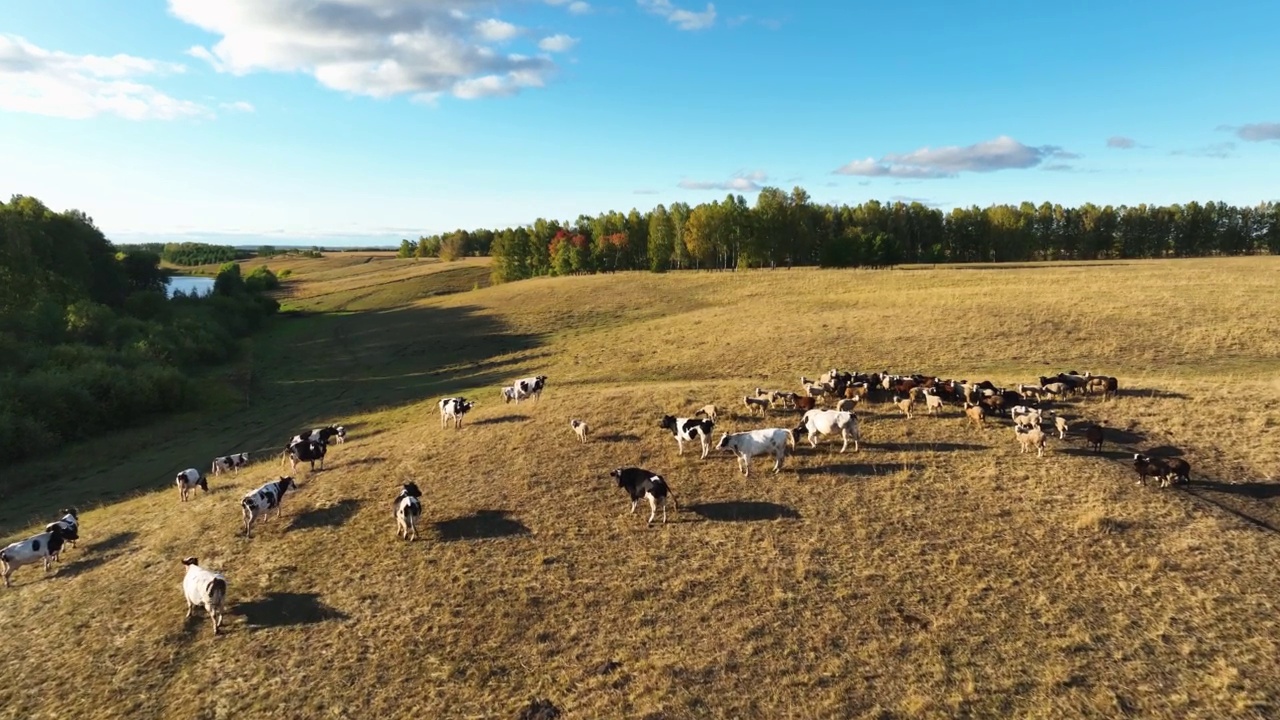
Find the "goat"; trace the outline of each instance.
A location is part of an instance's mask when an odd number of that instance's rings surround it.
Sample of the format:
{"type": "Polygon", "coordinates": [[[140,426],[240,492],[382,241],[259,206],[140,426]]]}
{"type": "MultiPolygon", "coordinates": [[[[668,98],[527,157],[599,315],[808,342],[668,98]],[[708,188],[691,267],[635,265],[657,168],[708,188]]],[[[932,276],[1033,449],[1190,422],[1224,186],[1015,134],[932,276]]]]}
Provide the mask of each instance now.
{"type": "Polygon", "coordinates": [[[724,433],[715,448],[733,451],[737,457],[744,476],[749,477],[750,459],[755,456],[772,453],[775,457],[774,473],[778,473],[782,466],[788,444],[794,444],[794,437],[789,430],[782,428],[768,428],[746,432],[724,433]]]}
{"type": "Polygon", "coordinates": [[[587,437],[590,433],[590,427],[586,422],[575,419],[571,419],[571,427],[575,433],[579,438],[581,442],[586,442],[587,437]]]}
{"type": "Polygon", "coordinates": [[[203,607],[213,623],[214,634],[217,635],[223,620],[223,609],[227,587],[225,577],[220,573],[215,573],[198,566],[198,557],[185,557],[182,562],[186,569],[183,585],[184,594],[187,604],[187,618],[192,617],[195,607],[203,607]]]}
{"type": "Polygon", "coordinates": [[[406,541],[416,541],[416,530],[417,518],[421,515],[422,509],[420,498],[422,493],[415,482],[404,483],[401,492],[394,501],[395,515],[397,522],[397,538],[403,537],[406,541]]]}
{"type": "Polygon", "coordinates": [[[640,499],[646,499],[652,510],[647,524],[652,524],[659,506],[662,508],[662,522],[666,524],[666,501],[670,498],[674,510],[678,511],[678,505],[675,496],[662,476],[640,468],[630,467],[613,469],[609,475],[616,479],[618,486],[626,490],[631,501],[631,513],[634,513],[640,499]]]}

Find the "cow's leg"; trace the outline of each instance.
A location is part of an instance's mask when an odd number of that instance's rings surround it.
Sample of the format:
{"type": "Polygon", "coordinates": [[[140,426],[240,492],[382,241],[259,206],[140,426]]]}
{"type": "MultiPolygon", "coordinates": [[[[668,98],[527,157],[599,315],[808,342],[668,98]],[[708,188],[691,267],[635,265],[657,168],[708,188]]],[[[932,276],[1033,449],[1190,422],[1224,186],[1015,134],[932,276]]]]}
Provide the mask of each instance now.
{"type": "Polygon", "coordinates": [[[634,514],[635,511],[637,506],[638,501],[636,500],[632,500],[631,505],[631,514],[634,514]]]}
{"type": "Polygon", "coordinates": [[[846,451],[848,444],[848,435],[847,430],[842,428],[841,433],[843,444],[840,452],[843,453],[846,451]]]}
{"type": "Polygon", "coordinates": [[[678,454],[682,456],[683,448],[683,443],[682,439],[677,436],[678,450],[678,454]]]}
{"type": "Polygon", "coordinates": [[[656,515],[657,501],[651,492],[647,492],[645,496],[651,509],[651,513],[647,523],[651,525],[656,515]]]}

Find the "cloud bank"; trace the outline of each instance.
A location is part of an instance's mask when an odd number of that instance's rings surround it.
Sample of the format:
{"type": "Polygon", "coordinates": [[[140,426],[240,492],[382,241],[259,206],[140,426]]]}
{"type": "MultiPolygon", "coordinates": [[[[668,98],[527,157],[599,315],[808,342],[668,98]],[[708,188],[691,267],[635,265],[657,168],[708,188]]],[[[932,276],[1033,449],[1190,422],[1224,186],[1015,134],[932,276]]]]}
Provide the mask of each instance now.
{"type": "Polygon", "coordinates": [[[993,172],[1003,170],[1033,168],[1050,159],[1072,159],[1081,157],[1058,146],[1048,145],[1035,147],[1026,145],[1008,136],[1001,137],[967,146],[924,147],[905,154],[888,154],[879,159],[868,158],[851,162],[835,170],[836,174],[856,176],[919,179],[953,178],[964,172],[993,172]]]}

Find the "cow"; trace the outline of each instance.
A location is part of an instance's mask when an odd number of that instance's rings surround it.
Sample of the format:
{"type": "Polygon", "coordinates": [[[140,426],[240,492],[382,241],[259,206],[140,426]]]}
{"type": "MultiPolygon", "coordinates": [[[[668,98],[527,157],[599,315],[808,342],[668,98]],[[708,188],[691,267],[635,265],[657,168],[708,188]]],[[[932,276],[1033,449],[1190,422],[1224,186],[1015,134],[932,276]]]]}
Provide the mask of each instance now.
{"type": "Polygon", "coordinates": [[[249,460],[249,456],[247,452],[243,452],[226,456],[214,458],[211,469],[211,474],[215,476],[227,471],[232,471],[234,475],[238,475],[238,470],[248,464],[249,460]]]}
{"type": "Polygon", "coordinates": [[[831,435],[839,433],[843,441],[841,452],[845,452],[851,435],[855,446],[855,452],[859,452],[860,433],[857,416],[850,412],[831,410],[815,410],[806,411],[799,425],[792,430],[793,444],[798,442],[806,434],[812,447],[816,448],[818,437],[822,435],[831,435]]]}
{"type": "Polygon", "coordinates": [[[531,397],[537,402],[540,398],[541,393],[544,389],[548,378],[544,375],[538,375],[538,376],[517,380],[512,386],[514,390],[515,399],[518,403],[520,399],[531,397]]]}
{"type": "Polygon", "coordinates": [[[700,441],[702,449],[701,459],[706,459],[710,449],[710,438],[715,422],[709,419],[687,418],[681,418],[669,415],[664,415],[659,424],[660,428],[668,430],[672,433],[678,444],[678,454],[682,454],[684,441],[692,441],[696,438],[700,441]]]}
{"type": "MultiPolygon", "coordinates": [[[[63,540],[69,543],[74,548],[78,539],[78,531],[79,523],[77,510],[73,507],[60,510],[63,515],[60,519],[45,526],[45,531],[50,532],[57,527],[63,540]]],[[[60,561],[60,548],[53,553],[53,561],[60,561]]]]}
{"type": "Polygon", "coordinates": [[[420,499],[422,494],[416,483],[410,482],[404,484],[394,503],[395,515],[397,523],[397,537],[410,541],[416,541],[416,522],[422,511],[422,507],[420,499]]]}
{"type": "Polygon", "coordinates": [[[451,421],[455,429],[460,428],[465,414],[475,406],[475,401],[468,401],[462,397],[442,398],[437,404],[440,412],[441,420],[441,427],[444,428],[451,421]]]}
{"type": "Polygon", "coordinates": [[[209,491],[206,477],[201,474],[196,468],[189,468],[176,474],[175,484],[179,490],[181,502],[186,502],[193,493],[195,487],[199,487],[207,494],[209,491]]]}
{"type": "Polygon", "coordinates": [[[251,525],[258,517],[264,515],[271,509],[277,509],[276,517],[281,515],[281,502],[285,493],[291,488],[296,488],[296,483],[292,477],[281,477],[276,481],[270,482],[253,491],[246,494],[242,500],[242,509],[246,530],[246,537],[250,536],[251,525]]]}
{"type": "Polygon", "coordinates": [[[46,574],[50,571],[53,557],[60,552],[64,541],[60,528],[55,524],[44,532],[11,544],[0,550],[0,570],[6,587],[11,586],[10,577],[17,568],[42,561],[46,574]]]}
{"type": "Polygon", "coordinates": [[[784,428],[767,428],[752,431],[735,433],[724,433],[717,444],[716,449],[725,449],[734,452],[737,457],[744,476],[749,477],[750,459],[756,455],[772,454],[776,457],[773,472],[778,473],[783,463],[788,444],[794,442],[792,432],[784,428]]]}
{"type": "Polygon", "coordinates": [[[187,618],[192,617],[195,607],[204,607],[213,624],[213,631],[216,636],[223,621],[223,609],[227,587],[225,577],[220,573],[215,573],[198,566],[198,557],[185,557],[182,562],[186,569],[183,585],[184,594],[187,604],[187,618]]]}
{"type": "Polygon", "coordinates": [[[324,458],[327,452],[327,444],[323,441],[303,440],[292,444],[285,449],[284,456],[291,464],[291,471],[296,470],[298,462],[309,462],[311,470],[315,470],[315,464],[318,459],[320,463],[320,470],[324,469],[324,458]]]}
{"type": "Polygon", "coordinates": [[[651,525],[655,518],[658,506],[662,507],[662,522],[666,524],[666,501],[670,498],[674,510],[678,511],[678,505],[675,496],[662,476],[640,468],[630,467],[613,469],[609,475],[616,479],[618,486],[626,490],[631,501],[631,513],[635,512],[636,506],[641,499],[647,500],[652,511],[647,523],[651,525]]]}

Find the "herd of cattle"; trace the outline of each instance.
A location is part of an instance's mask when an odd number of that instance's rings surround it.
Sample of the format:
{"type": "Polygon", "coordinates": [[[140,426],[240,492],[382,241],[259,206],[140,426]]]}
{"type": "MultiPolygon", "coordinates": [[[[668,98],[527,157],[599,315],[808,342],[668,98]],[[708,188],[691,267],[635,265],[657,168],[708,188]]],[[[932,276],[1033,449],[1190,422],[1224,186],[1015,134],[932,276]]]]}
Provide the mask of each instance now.
{"type": "MultiPolygon", "coordinates": [[[[965,420],[981,428],[989,418],[1009,418],[1023,454],[1034,448],[1042,456],[1047,438],[1054,432],[1062,440],[1071,429],[1069,422],[1050,407],[1053,402],[1075,395],[1097,395],[1106,400],[1118,395],[1117,378],[1068,371],[1013,390],[999,387],[989,381],[971,382],[924,375],[864,374],[831,370],[814,382],[801,375],[799,392],[758,389],[741,399],[749,414],[783,411],[802,412],[795,427],[770,427],[740,432],[722,432],[714,448],[734,452],[743,474],[749,477],[752,458],[763,455],[775,457],[773,472],[780,472],[788,450],[806,437],[814,449],[822,436],[840,436],[844,453],[852,440],[855,452],[860,452],[860,424],[855,409],[863,402],[889,403],[909,419],[917,405],[923,405],[927,414],[938,415],[948,403],[960,409],[965,420]]],[[[7,587],[14,569],[41,561],[47,574],[67,542],[74,548],[80,526],[76,508],[66,508],[60,519],[47,525],[43,532],[0,549],[0,569],[7,587]]],[[[224,575],[200,567],[195,556],[182,559],[186,571],[183,588],[189,618],[196,607],[204,607],[218,633],[227,586],[224,575]]],[[[633,514],[641,500],[648,501],[651,525],[661,509],[664,524],[668,499],[675,505],[674,493],[663,475],[634,466],[613,469],[609,474],[628,495],[633,514]]],[[[664,415],[657,425],[672,434],[682,455],[685,442],[698,442],[703,460],[710,454],[715,426],[723,411],[714,404],[702,407],[690,417],[664,415]]],[[[330,442],[346,442],[346,428],[332,425],[292,436],[280,457],[295,470],[300,462],[322,465],[330,442]]],[[[273,509],[279,517],[284,494],[296,485],[292,476],[283,476],[243,495],[240,502],[247,538],[255,521],[273,509]]],[[[1157,458],[1135,453],[1132,464],[1142,486],[1152,477],[1162,487],[1190,481],[1190,465],[1181,458],[1157,458]]],[[[422,513],[421,490],[412,482],[404,484],[393,504],[398,538],[417,540],[417,522],[422,513]]],[[[546,386],[547,375],[521,379],[500,390],[504,402],[538,401],[546,386]]],[[[448,397],[437,401],[442,427],[461,428],[464,417],[477,403],[462,397],[448,397]]],[[[208,477],[193,467],[179,472],[174,480],[184,503],[198,487],[208,493],[208,477]]],[[[249,452],[214,458],[209,474],[236,473],[249,463],[249,452]]],[[[1082,432],[1091,450],[1100,453],[1108,429],[1088,422],[1082,432]]],[[[582,443],[589,438],[590,426],[575,418],[569,425],[582,443]]]]}

